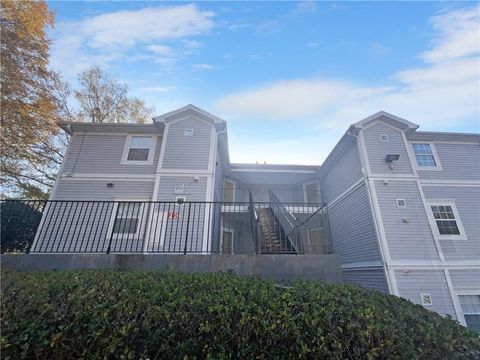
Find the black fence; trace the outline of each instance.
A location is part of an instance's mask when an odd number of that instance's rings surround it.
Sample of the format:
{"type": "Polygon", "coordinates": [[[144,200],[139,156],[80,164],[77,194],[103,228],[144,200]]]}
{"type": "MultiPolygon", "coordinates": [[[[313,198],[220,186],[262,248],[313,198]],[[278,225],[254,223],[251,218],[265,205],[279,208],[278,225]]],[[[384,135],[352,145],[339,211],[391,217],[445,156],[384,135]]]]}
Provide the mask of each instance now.
{"type": "Polygon", "coordinates": [[[112,201],[64,201],[6,200],[1,202],[1,252],[62,253],[154,253],[245,254],[253,253],[272,254],[331,253],[326,207],[305,204],[255,203],[251,197],[249,202],[190,202],[112,201]]]}

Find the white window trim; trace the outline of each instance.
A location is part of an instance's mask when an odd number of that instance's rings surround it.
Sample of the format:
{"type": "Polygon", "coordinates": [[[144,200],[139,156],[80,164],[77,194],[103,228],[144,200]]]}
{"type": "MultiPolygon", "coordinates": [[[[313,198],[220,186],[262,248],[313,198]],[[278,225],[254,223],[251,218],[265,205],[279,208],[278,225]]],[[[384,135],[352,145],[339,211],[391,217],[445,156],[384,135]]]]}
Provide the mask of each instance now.
{"type": "Polygon", "coordinates": [[[149,207],[144,203],[143,205],[145,208],[140,213],[141,217],[137,232],[134,234],[124,234],[118,233],[118,235],[113,233],[113,229],[116,218],[119,203],[125,202],[147,202],[151,200],[147,198],[121,198],[119,199],[115,198],[114,201],[115,201],[109,223],[107,231],[107,237],[108,241],[113,235],[113,239],[139,240],[141,240],[147,223],[148,216],[150,211],[146,207],[149,207]]]}
{"type": "Polygon", "coordinates": [[[477,290],[473,289],[472,290],[460,291],[455,291],[455,295],[457,298],[458,303],[460,308],[461,314],[463,318],[463,323],[466,327],[466,322],[465,315],[473,315],[480,314],[480,313],[465,313],[462,307],[461,306],[460,297],[458,296],[467,295],[475,295],[480,296],[480,289],[477,290]]]}
{"type": "MultiPolygon", "coordinates": [[[[232,202],[235,202],[236,196],[236,185],[235,181],[231,180],[225,179],[224,178],[223,191],[225,191],[225,183],[228,183],[226,182],[233,184],[232,193],[232,202]]],[[[223,200],[223,192],[222,194],[222,202],[223,200]]]]}
{"type": "Polygon", "coordinates": [[[462,223],[460,217],[459,213],[453,200],[428,200],[426,204],[428,207],[427,212],[430,225],[435,239],[438,240],[468,240],[462,223]],[[431,206],[451,206],[454,215],[456,223],[460,233],[459,235],[444,235],[440,234],[432,211],[431,206]]]}
{"type": "Polygon", "coordinates": [[[228,232],[231,233],[232,237],[232,241],[231,254],[234,254],[234,250],[233,252],[234,246],[234,230],[229,228],[223,228],[222,226],[221,232],[222,236],[221,237],[221,241],[220,248],[223,254],[223,238],[224,232],[228,232]]]}
{"type": "Polygon", "coordinates": [[[415,141],[413,142],[409,142],[410,146],[410,148],[414,163],[413,165],[416,170],[438,171],[442,171],[443,169],[437,152],[435,146],[433,142],[423,141],[415,141]],[[415,152],[413,148],[413,144],[426,144],[430,145],[436,166],[420,166],[418,165],[415,152]]]}
{"type": "Polygon", "coordinates": [[[310,185],[314,184],[316,185],[316,189],[318,198],[318,201],[320,201],[319,190],[318,182],[316,181],[311,181],[303,184],[303,188],[304,200],[305,203],[308,203],[308,199],[307,186],[310,185]]]}
{"type": "Polygon", "coordinates": [[[154,155],[156,147],[157,137],[150,134],[128,134],[125,141],[124,148],[121,160],[121,165],[152,165],[153,163],[154,155]],[[149,137],[152,139],[150,145],[148,159],[144,161],[134,160],[128,160],[128,154],[130,149],[130,145],[133,137],[149,137]]]}

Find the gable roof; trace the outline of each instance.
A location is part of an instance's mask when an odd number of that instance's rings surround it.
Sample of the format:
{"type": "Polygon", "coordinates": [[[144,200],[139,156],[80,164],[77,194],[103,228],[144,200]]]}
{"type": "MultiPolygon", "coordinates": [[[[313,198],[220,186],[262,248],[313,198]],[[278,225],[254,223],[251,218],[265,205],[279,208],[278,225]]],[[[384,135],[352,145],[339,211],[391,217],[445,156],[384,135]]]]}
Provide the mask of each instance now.
{"type": "Polygon", "coordinates": [[[407,120],[392,114],[385,111],[380,111],[364,119],[351,125],[355,128],[360,129],[364,127],[368,124],[374,121],[382,121],[403,130],[405,130],[410,133],[418,129],[419,125],[413,123],[407,120]]]}
{"type": "Polygon", "coordinates": [[[154,123],[167,123],[189,115],[193,115],[198,117],[203,120],[211,123],[217,125],[223,125],[226,123],[225,120],[221,119],[214,115],[192,104],[188,104],[188,105],[173,111],[154,117],[153,118],[154,123]]]}

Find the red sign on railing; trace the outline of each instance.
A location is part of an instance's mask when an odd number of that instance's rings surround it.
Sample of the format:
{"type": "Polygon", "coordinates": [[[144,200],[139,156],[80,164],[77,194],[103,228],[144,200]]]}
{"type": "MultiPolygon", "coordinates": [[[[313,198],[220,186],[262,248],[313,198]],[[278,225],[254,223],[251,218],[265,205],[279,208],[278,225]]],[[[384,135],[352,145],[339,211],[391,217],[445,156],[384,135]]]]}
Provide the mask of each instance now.
{"type": "Polygon", "coordinates": [[[179,213],[178,213],[174,211],[170,211],[172,212],[168,212],[167,217],[167,219],[179,219],[179,213]]]}

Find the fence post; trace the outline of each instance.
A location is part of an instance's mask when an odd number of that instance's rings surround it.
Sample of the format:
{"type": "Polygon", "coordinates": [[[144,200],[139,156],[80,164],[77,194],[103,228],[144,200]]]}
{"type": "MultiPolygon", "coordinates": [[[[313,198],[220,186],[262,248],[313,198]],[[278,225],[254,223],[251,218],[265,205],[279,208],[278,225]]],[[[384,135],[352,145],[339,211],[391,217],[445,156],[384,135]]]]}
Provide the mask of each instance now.
{"type": "Polygon", "coordinates": [[[186,233],[184,249],[184,255],[186,255],[187,251],[187,247],[189,232],[190,215],[191,209],[191,203],[189,203],[188,213],[187,218],[187,224],[186,233]]]}
{"type": "Polygon", "coordinates": [[[109,241],[109,243],[107,249],[106,254],[109,254],[111,250],[111,246],[113,238],[114,232],[115,223],[118,215],[118,211],[120,206],[119,207],[119,203],[114,203],[114,208],[116,204],[117,206],[115,212],[115,216],[113,220],[113,224],[111,234],[109,241]]]}

